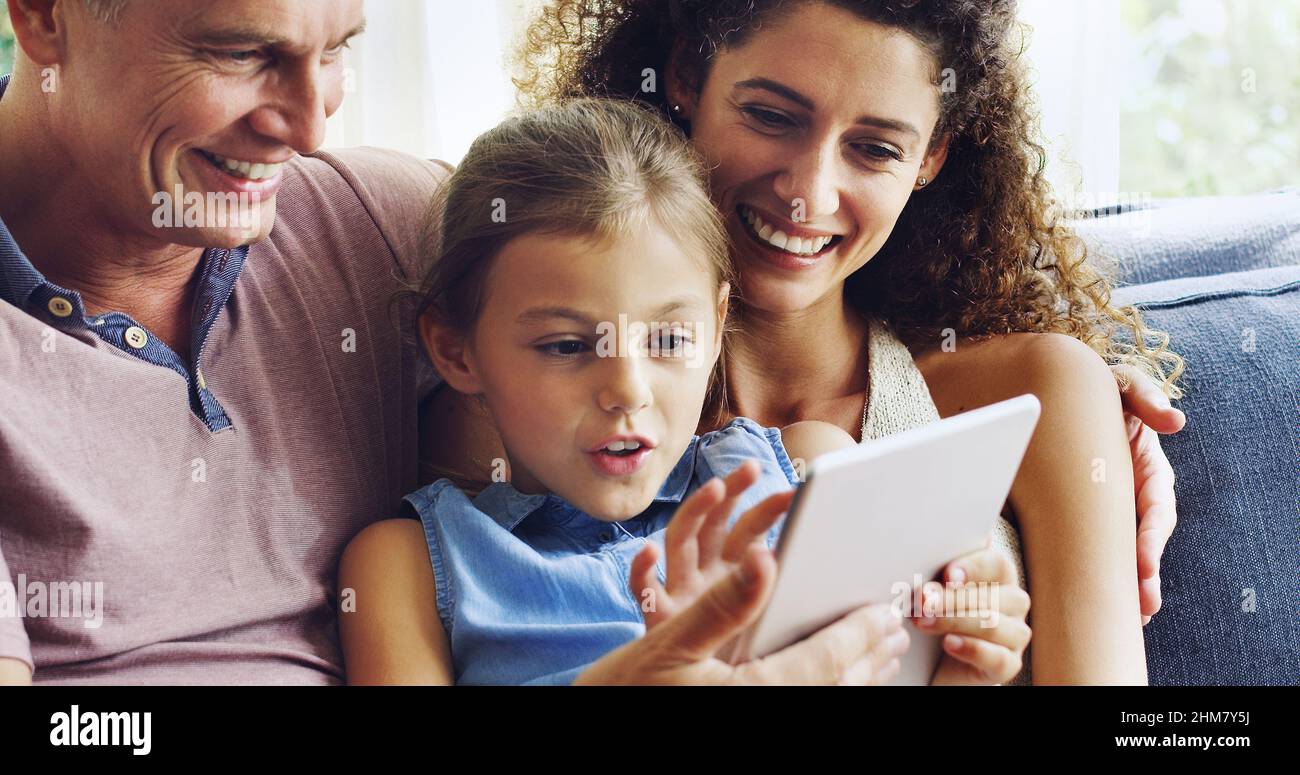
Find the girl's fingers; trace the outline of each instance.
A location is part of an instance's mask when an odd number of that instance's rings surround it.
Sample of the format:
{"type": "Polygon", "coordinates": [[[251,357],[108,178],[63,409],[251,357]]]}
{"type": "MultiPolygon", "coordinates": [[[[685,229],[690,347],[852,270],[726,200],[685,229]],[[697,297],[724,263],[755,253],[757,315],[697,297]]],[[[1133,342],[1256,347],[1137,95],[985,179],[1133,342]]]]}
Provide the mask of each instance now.
{"type": "Polygon", "coordinates": [[[904,628],[891,631],[866,654],[851,665],[840,681],[840,685],[883,685],[896,676],[901,668],[900,657],[910,646],[910,638],[904,628]]]}
{"type": "Polygon", "coordinates": [[[963,636],[948,635],[943,638],[942,646],[945,652],[954,659],[968,665],[985,678],[994,683],[1004,683],[1015,677],[1022,668],[1022,653],[991,642],[963,636]]]}
{"type": "Polygon", "coordinates": [[[908,644],[905,631],[901,627],[901,621],[885,603],[855,610],[807,638],[771,655],[737,667],[741,683],[817,685],[832,685],[840,683],[848,673],[865,655],[878,660],[880,647],[893,652],[891,658],[905,653],[908,644]]]}
{"type": "Polygon", "coordinates": [[[1023,650],[1029,643],[1032,633],[1025,620],[1025,614],[1028,609],[1028,595],[1017,586],[1002,585],[982,587],[974,583],[958,588],[945,588],[941,594],[933,595],[935,584],[926,589],[923,608],[914,619],[914,623],[920,632],[936,635],[950,633],[996,642],[1009,648],[1023,650]]]}
{"type": "Polygon", "coordinates": [[[629,574],[629,584],[631,593],[641,606],[642,614],[647,631],[673,615],[672,599],[659,581],[656,566],[658,551],[655,543],[649,543],[634,557],[629,574]]]}
{"type": "Polygon", "coordinates": [[[756,460],[746,460],[723,480],[725,491],[723,498],[711,508],[699,531],[698,548],[698,559],[699,567],[703,568],[717,559],[722,550],[727,537],[727,521],[741,495],[758,480],[761,470],[756,460]]]}
{"type": "Polygon", "coordinates": [[[698,550],[697,535],[702,522],[725,495],[725,488],[720,480],[711,479],[689,496],[676,511],[665,532],[664,542],[667,555],[667,574],[669,587],[674,588],[695,576],[698,566],[698,550]]]}
{"type": "Polygon", "coordinates": [[[794,489],[772,495],[747,511],[737,521],[726,538],[726,542],[722,550],[722,558],[732,562],[739,561],[748,546],[761,539],[790,507],[795,492],[794,489]]]}
{"type": "Polygon", "coordinates": [[[957,584],[964,584],[970,582],[995,582],[1018,586],[1018,578],[1013,561],[997,548],[985,548],[963,556],[949,563],[945,570],[945,580],[957,584]]]}

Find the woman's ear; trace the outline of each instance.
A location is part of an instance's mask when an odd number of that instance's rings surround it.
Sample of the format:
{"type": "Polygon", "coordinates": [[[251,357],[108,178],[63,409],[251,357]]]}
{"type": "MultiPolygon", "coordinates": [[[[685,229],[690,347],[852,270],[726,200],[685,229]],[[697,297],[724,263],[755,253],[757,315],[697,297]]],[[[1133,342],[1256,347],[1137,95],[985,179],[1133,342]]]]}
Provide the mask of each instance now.
{"type": "Polygon", "coordinates": [[[945,133],[933,141],[921,163],[918,173],[918,178],[914,186],[914,190],[919,190],[933,182],[941,170],[947,157],[951,139],[951,133],[945,133]]]}
{"type": "Polygon", "coordinates": [[[465,333],[454,330],[440,321],[432,310],[427,310],[419,317],[418,324],[421,340],[437,373],[456,391],[468,395],[477,395],[483,391],[465,333]]]}
{"type": "Polygon", "coordinates": [[[675,44],[666,64],[664,76],[667,100],[669,109],[675,119],[689,122],[696,112],[697,106],[697,96],[681,77],[681,63],[683,59],[684,46],[680,42],[675,44]]]}

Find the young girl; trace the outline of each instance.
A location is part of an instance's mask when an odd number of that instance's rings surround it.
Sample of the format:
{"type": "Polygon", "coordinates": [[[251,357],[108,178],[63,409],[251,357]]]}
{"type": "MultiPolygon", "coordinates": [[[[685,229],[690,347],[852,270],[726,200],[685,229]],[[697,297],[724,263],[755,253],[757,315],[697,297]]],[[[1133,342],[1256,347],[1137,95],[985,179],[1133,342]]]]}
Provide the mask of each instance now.
{"type": "MultiPolygon", "coordinates": [[[[420,314],[420,334],[435,366],[451,388],[479,398],[500,435],[507,457],[491,461],[496,481],[474,496],[446,477],[406,498],[419,519],[378,522],[356,537],[343,556],[339,582],[345,604],[340,627],[349,682],[569,683],[597,658],[633,640],[696,598],[754,548],[774,545],[796,476],[791,457],[810,459],[838,441],[834,427],[802,422],[782,433],[742,418],[703,436],[693,435],[705,407],[720,396],[716,375],[731,282],[726,239],[696,158],[676,130],[628,102],[580,100],[509,120],[477,140],[448,185],[441,211],[441,241],[420,314]]],[[[979,677],[996,682],[1010,678],[1028,640],[1027,599],[993,549],[962,558],[967,582],[1011,582],[998,601],[999,627],[965,629],[947,639],[938,680],[979,677]]],[[[898,662],[887,658],[858,681],[887,681],[898,662]]],[[[907,636],[896,626],[882,645],[891,657],[906,649],[907,636]]]]}

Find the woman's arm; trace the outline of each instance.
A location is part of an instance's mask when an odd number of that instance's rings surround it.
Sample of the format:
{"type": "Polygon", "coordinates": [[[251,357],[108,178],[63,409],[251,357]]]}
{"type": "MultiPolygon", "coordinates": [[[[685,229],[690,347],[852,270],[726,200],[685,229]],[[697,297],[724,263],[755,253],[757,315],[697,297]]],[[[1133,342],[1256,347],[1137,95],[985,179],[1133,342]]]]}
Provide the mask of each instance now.
{"type": "Polygon", "coordinates": [[[339,570],[340,634],[348,683],[354,685],[379,684],[416,684],[453,685],[454,677],[449,645],[437,612],[435,580],[421,523],[408,519],[391,519],[369,525],[350,542],[343,554],[339,570]]]}
{"type": "Polygon", "coordinates": [[[1122,411],[1113,376],[1100,357],[1076,339],[1057,334],[1018,334],[961,346],[953,353],[927,354],[923,369],[941,415],[947,416],[1029,392],[1039,397],[1043,413],[1010,494],[1023,540],[1030,591],[1034,600],[1033,676],[1036,683],[1146,683],[1146,670],[1137,587],[1135,517],[1132,465],[1122,411]]]}

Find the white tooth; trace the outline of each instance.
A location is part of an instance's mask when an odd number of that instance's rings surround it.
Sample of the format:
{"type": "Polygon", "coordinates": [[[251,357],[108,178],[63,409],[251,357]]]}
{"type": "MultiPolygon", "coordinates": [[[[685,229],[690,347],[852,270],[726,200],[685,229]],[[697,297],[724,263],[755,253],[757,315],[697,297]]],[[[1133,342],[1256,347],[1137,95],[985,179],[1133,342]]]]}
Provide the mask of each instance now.
{"type": "Polygon", "coordinates": [[[252,164],[249,170],[248,177],[254,180],[259,180],[266,176],[267,165],[260,163],[252,164]]]}
{"type": "Polygon", "coordinates": [[[606,449],[610,451],[623,451],[625,448],[625,443],[622,441],[616,441],[607,445],[606,449]]]}
{"type": "Polygon", "coordinates": [[[772,235],[773,231],[772,227],[764,223],[758,231],[758,236],[766,242],[772,235]]]}
{"type": "Polygon", "coordinates": [[[248,162],[240,162],[237,172],[244,178],[248,178],[252,165],[248,162]]]}
{"type": "Polygon", "coordinates": [[[222,163],[227,169],[233,172],[239,170],[239,162],[234,160],[223,158],[222,163]]]}
{"type": "Polygon", "coordinates": [[[801,253],[805,252],[804,242],[803,239],[797,236],[790,236],[787,241],[785,248],[788,252],[797,253],[801,253]]]}
{"type": "Polygon", "coordinates": [[[626,441],[625,444],[625,449],[630,450],[635,450],[640,448],[641,444],[635,441],[626,441]]]}
{"type": "Polygon", "coordinates": [[[767,239],[768,242],[779,249],[784,249],[788,240],[788,236],[782,231],[778,230],[769,237],[767,239]]]}

